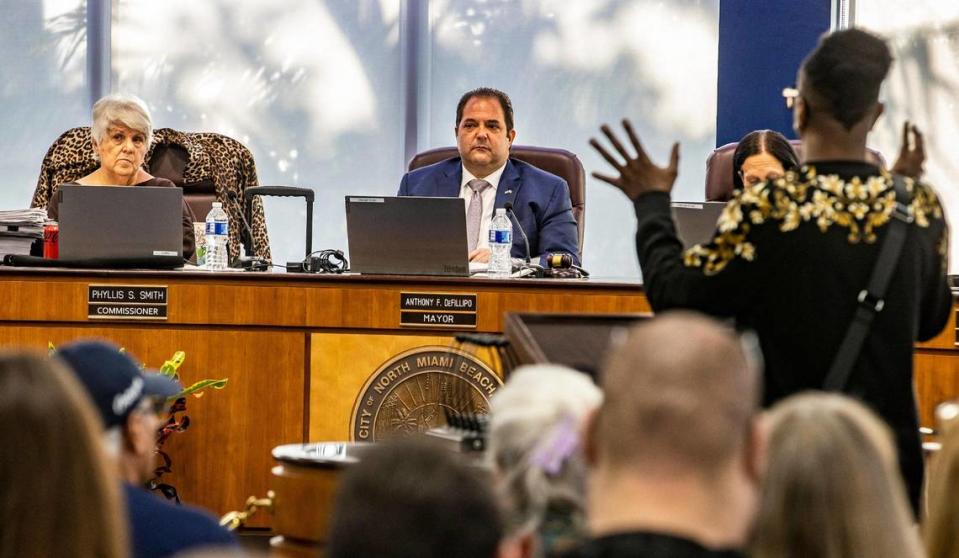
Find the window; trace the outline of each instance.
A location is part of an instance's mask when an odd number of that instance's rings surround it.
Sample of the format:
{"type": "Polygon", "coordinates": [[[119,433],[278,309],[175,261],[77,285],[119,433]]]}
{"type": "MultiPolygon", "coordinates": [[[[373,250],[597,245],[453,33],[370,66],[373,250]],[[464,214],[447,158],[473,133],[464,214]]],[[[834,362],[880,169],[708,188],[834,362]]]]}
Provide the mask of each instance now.
{"type": "MultiPolygon", "coordinates": [[[[637,277],[639,272],[632,240],[634,217],[623,194],[590,178],[589,172],[608,168],[587,144],[603,121],[617,126],[621,117],[631,117],[653,159],[665,164],[672,141],[682,141],[684,153],[676,200],[703,200],[704,158],[715,144],[719,0],[592,0],[584,3],[559,0],[244,0],[112,0],[47,0],[0,6],[0,41],[7,56],[2,90],[5,145],[18,146],[0,155],[0,171],[17,186],[2,190],[0,202],[11,208],[28,204],[46,147],[66,128],[88,125],[94,87],[87,74],[86,12],[97,12],[110,25],[104,42],[90,42],[92,60],[110,65],[109,90],[134,93],[148,102],[157,127],[222,133],[244,142],[254,153],[261,185],[300,185],[316,191],[313,247],[346,249],[345,194],[395,194],[409,154],[454,143],[454,108],[462,92],[485,84],[507,91],[514,101],[518,143],[565,148],[579,155],[588,173],[585,264],[597,276],[637,277]]],[[[280,264],[302,258],[305,211],[301,200],[277,198],[265,200],[273,258],[280,264]]]]}
{"type": "MultiPolygon", "coordinates": [[[[400,108],[399,2],[368,0],[301,2],[297,0],[263,0],[236,2],[229,0],[119,0],[112,34],[114,90],[137,93],[151,105],[156,127],[218,132],[239,140],[252,149],[261,185],[290,185],[314,188],[316,196],[313,248],[346,248],[345,194],[395,194],[402,168],[403,115],[400,108]]],[[[266,213],[274,262],[301,261],[304,251],[305,207],[301,199],[266,198],[266,213]]]]}
{"type": "Polygon", "coordinates": [[[589,137],[600,136],[599,125],[605,122],[618,128],[621,118],[630,117],[652,159],[665,165],[673,141],[681,141],[684,153],[674,198],[680,201],[704,200],[705,157],[715,146],[719,0],[656,1],[652,0],[561,1],[448,0],[430,3],[428,147],[454,145],[455,107],[462,93],[478,86],[492,86],[509,93],[514,106],[517,144],[564,148],[578,154],[587,171],[585,265],[595,276],[639,276],[633,236],[635,219],[632,207],[621,193],[589,176],[593,170],[608,170],[608,165],[588,146],[589,137]]]}
{"type": "Polygon", "coordinates": [[[86,3],[82,0],[45,0],[40,1],[0,3],[0,50],[4,57],[0,74],[0,104],[3,124],[0,128],[0,171],[4,184],[0,191],[0,207],[19,208],[28,207],[36,185],[42,160],[48,148],[59,135],[70,127],[87,125],[89,118],[89,99],[86,71],[86,3]]]}
{"type": "MultiPolygon", "coordinates": [[[[955,155],[955,147],[959,142],[959,54],[959,3],[930,0],[917,0],[906,3],[889,0],[858,0],[855,4],[856,25],[880,33],[889,40],[895,60],[882,94],[886,109],[871,135],[871,145],[881,150],[891,166],[900,148],[902,124],[906,119],[916,123],[924,133],[927,153],[926,180],[935,187],[950,216],[954,219],[959,213],[959,190],[954,186],[959,172],[959,162],[955,155]]],[[[950,273],[957,273],[959,266],[959,228],[952,226],[950,273]]]]}

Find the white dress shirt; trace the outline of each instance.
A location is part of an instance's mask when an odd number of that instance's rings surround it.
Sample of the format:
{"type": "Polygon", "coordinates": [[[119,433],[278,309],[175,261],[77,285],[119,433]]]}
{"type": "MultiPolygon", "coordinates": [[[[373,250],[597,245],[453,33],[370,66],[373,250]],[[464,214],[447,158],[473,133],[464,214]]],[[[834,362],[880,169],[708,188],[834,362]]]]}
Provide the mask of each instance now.
{"type": "MultiPolygon", "coordinates": [[[[482,206],[482,211],[476,249],[489,249],[489,227],[493,214],[498,184],[504,171],[506,163],[483,179],[491,185],[481,192],[482,206]]],[[[469,203],[474,191],[468,186],[468,182],[476,178],[463,165],[460,197],[465,200],[464,211],[468,211],[469,203]]]]}

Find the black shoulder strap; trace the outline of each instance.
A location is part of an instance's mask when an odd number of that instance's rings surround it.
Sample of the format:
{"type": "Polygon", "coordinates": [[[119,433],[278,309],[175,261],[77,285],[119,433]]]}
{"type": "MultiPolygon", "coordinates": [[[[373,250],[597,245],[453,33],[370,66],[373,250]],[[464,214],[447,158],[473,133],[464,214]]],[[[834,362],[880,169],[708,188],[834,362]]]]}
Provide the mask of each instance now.
{"type": "Polygon", "coordinates": [[[896,204],[889,223],[887,232],[880,250],[867,287],[859,293],[857,307],[852,321],[841,344],[823,384],[823,389],[827,391],[841,391],[845,388],[854,365],[861,351],[862,346],[869,333],[875,315],[883,309],[885,296],[889,282],[897,266],[908,230],[908,225],[912,223],[914,218],[908,209],[911,199],[902,176],[894,174],[893,179],[896,197],[896,204]]]}

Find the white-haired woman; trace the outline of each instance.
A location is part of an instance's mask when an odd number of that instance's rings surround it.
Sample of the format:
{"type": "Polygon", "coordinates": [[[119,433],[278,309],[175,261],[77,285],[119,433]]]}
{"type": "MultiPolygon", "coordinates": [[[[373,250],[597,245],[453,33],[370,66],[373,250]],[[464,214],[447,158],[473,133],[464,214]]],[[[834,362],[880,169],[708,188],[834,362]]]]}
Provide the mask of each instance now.
{"type": "Polygon", "coordinates": [[[585,535],[585,486],[586,466],[581,443],[584,420],[602,401],[601,391],[588,376],[557,364],[519,367],[491,399],[488,457],[495,473],[497,488],[505,508],[507,537],[504,554],[529,557],[551,555],[575,546],[585,535]]]}
{"type": "MultiPolygon", "coordinates": [[[[68,185],[119,186],[146,186],[175,187],[174,183],[169,180],[152,176],[143,167],[145,156],[152,142],[153,127],[149,110],[142,100],[132,95],[114,94],[103,97],[94,104],[91,132],[93,142],[100,164],[94,171],[68,185]]],[[[193,229],[194,215],[184,200],[183,207],[183,256],[188,259],[195,253],[195,241],[193,229]]],[[[50,199],[47,209],[49,219],[58,220],[59,195],[50,199]]]]}

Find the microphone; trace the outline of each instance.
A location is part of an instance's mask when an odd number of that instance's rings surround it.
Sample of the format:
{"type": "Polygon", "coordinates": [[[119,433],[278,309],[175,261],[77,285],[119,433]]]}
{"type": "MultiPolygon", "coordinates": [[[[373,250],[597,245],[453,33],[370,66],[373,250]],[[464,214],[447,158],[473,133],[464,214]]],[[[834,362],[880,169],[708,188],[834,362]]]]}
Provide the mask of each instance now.
{"type": "Polygon", "coordinates": [[[512,202],[508,201],[504,204],[504,208],[507,214],[511,215],[512,219],[516,224],[524,242],[525,250],[525,261],[526,265],[531,265],[531,252],[527,236],[521,224],[513,211],[513,206],[512,202]]]}
{"type": "Polygon", "coordinates": [[[228,199],[239,208],[238,212],[245,231],[249,240],[251,254],[246,258],[240,258],[241,267],[255,271],[265,271],[270,263],[256,257],[254,242],[255,242],[251,226],[247,220],[242,206],[239,201],[239,195],[234,191],[228,189],[227,194],[228,199]]]}

